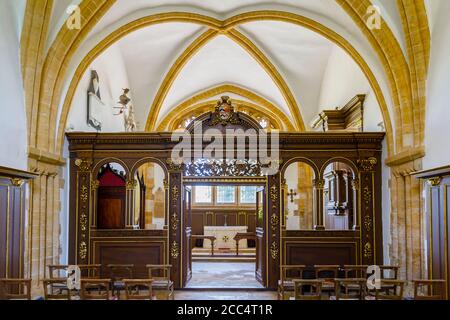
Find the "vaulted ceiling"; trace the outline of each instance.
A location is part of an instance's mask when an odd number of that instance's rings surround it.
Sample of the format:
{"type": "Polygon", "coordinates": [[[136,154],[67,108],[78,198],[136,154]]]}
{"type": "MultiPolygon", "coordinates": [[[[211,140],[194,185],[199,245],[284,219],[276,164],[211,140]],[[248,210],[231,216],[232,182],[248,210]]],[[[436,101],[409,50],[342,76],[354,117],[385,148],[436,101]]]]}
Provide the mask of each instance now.
{"type": "MultiPolygon", "coordinates": [[[[123,34],[108,50],[119,48],[126,71],[140,129],[154,130],[173,109],[194,95],[217,86],[232,85],[249,91],[268,101],[285,114],[298,130],[308,129],[308,125],[322,108],[336,106],[320,106],[323,79],[333,50],[344,50],[324,36],[308,28],[285,21],[258,19],[240,22],[233,26],[233,35],[217,33],[206,36],[198,47],[194,45],[210,31],[215,31],[214,27],[186,19],[176,19],[157,24],[151,24],[123,34]],[[187,53],[188,57],[179,64],[179,60],[187,53]]],[[[96,24],[79,50],[79,59],[112,32],[134,21],[156,14],[171,12],[183,12],[199,14],[221,21],[249,11],[266,10],[282,10],[305,15],[328,24],[332,29],[341,30],[362,43],[367,41],[342,8],[333,0],[308,1],[280,1],[270,2],[254,0],[245,2],[239,1],[154,1],[142,0],[128,1],[120,0],[115,2],[105,15],[96,24]]],[[[54,16],[64,8],[62,0],[54,10],[54,16]]],[[[56,29],[61,22],[54,19],[51,26],[56,29]]],[[[235,93],[223,92],[235,98],[243,98],[235,93]]]]}

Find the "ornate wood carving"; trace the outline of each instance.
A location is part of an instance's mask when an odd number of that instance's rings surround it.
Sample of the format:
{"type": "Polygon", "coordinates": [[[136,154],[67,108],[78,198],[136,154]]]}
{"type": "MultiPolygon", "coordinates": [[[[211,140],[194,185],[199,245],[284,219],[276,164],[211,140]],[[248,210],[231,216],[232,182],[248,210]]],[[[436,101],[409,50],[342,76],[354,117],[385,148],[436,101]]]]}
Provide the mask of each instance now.
{"type": "Polygon", "coordinates": [[[230,161],[221,161],[201,159],[197,161],[187,164],[185,174],[186,176],[203,177],[225,176],[240,177],[251,177],[262,176],[262,168],[260,164],[255,161],[247,161],[249,160],[241,161],[234,160],[230,161]]]}

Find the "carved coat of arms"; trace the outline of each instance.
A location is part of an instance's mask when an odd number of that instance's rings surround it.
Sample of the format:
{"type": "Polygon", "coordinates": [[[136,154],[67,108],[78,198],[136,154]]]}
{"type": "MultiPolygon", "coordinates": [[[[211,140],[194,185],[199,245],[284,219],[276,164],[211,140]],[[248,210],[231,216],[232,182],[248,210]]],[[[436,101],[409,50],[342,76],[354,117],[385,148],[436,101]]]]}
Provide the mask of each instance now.
{"type": "Polygon", "coordinates": [[[240,124],[241,122],[237,115],[234,111],[234,107],[231,100],[229,96],[223,96],[218,102],[214,113],[212,119],[212,125],[223,124],[221,125],[234,124],[240,124]]]}

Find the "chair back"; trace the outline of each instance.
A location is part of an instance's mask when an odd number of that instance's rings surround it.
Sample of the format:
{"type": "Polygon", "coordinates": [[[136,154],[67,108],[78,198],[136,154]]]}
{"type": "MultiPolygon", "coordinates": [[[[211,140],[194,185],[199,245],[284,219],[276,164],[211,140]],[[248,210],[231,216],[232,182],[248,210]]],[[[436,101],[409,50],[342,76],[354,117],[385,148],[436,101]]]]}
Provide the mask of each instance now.
{"type": "Polygon", "coordinates": [[[101,264],[90,264],[86,265],[78,265],[78,266],[80,269],[81,275],[81,279],[98,279],[100,278],[101,268],[101,264]]]}
{"type": "Polygon", "coordinates": [[[445,280],[414,280],[414,300],[446,300],[445,293],[445,280]]]}
{"type": "Polygon", "coordinates": [[[81,279],[80,284],[80,300],[110,300],[110,293],[111,279],[81,279]]]}
{"type": "Polygon", "coordinates": [[[333,280],[338,277],[339,265],[314,265],[315,275],[316,279],[322,279],[333,280]]]}
{"type": "Polygon", "coordinates": [[[336,300],[362,300],[365,298],[366,294],[367,281],[366,278],[346,278],[344,279],[335,279],[335,288],[336,300]]]}
{"type": "Polygon", "coordinates": [[[107,267],[109,271],[109,276],[112,280],[114,282],[118,281],[122,281],[124,279],[133,279],[133,276],[134,264],[108,264],[107,267]]]}
{"type": "Polygon", "coordinates": [[[31,300],[31,279],[0,279],[0,295],[3,300],[31,300]]]}
{"type": "Polygon", "coordinates": [[[381,280],[381,289],[375,289],[375,299],[378,300],[402,300],[403,298],[404,293],[404,289],[406,282],[402,280],[392,280],[388,279],[390,280],[381,280]]]}
{"type": "Polygon", "coordinates": [[[280,269],[281,274],[280,275],[281,282],[283,283],[287,281],[291,281],[294,279],[303,279],[303,273],[306,267],[305,265],[282,265],[280,269]]]}
{"type": "Polygon", "coordinates": [[[380,266],[381,275],[381,279],[384,280],[397,280],[398,278],[398,273],[399,267],[397,266],[380,266]]]}
{"type": "Polygon", "coordinates": [[[342,269],[344,274],[344,277],[347,278],[354,279],[358,279],[367,278],[367,273],[368,265],[344,265],[342,269]]]}
{"type": "Polygon", "coordinates": [[[152,287],[153,279],[123,279],[125,287],[125,300],[152,300],[153,296],[152,287]]]}
{"type": "Polygon", "coordinates": [[[67,280],[62,278],[60,279],[45,279],[43,280],[44,292],[44,296],[45,300],[71,300],[71,290],[67,288],[67,280]]]}
{"type": "Polygon", "coordinates": [[[49,265],[47,266],[49,274],[49,278],[47,279],[60,279],[67,278],[67,270],[69,266],[67,265],[49,265]]]}
{"type": "Polygon", "coordinates": [[[146,265],[146,267],[148,271],[148,278],[151,279],[159,281],[166,281],[170,282],[171,271],[172,265],[152,265],[148,264],[150,265],[146,265]]]}
{"type": "Polygon", "coordinates": [[[308,280],[304,279],[293,279],[294,285],[294,300],[322,300],[322,285],[323,281],[316,279],[313,280],[309,279],[308,280]]]}

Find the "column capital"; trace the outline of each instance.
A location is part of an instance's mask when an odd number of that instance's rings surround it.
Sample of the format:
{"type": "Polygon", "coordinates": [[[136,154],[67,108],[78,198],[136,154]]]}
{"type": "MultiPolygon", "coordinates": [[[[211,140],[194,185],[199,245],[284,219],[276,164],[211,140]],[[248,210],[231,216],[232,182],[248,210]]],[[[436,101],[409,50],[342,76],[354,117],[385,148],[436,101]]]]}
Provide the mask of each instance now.
{"type": "Polygon", "coordinates": [[[313,184],[316,189],[323,189],[325,185],[325,179],[313,179],[313,184]]]}

